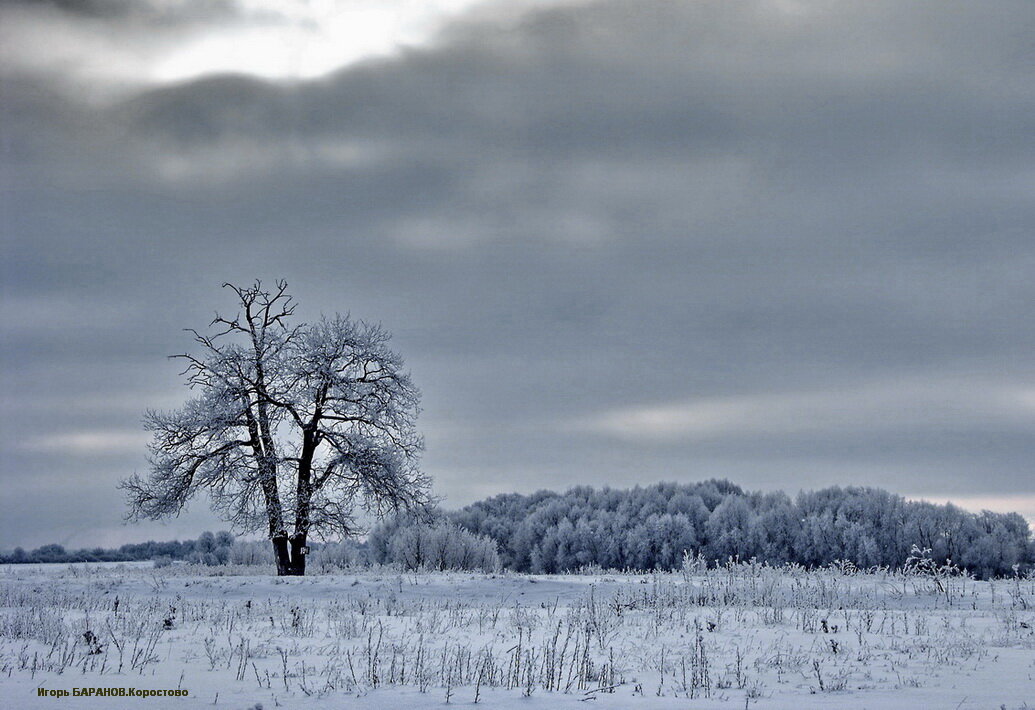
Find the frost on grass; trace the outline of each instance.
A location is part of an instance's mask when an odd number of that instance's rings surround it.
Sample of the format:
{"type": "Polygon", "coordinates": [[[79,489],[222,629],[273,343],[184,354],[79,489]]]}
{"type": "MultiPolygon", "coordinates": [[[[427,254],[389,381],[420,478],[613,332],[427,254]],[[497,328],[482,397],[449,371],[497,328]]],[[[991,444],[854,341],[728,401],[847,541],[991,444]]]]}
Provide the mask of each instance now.
{"type": "Polygon", "coordinates": [[[610,707],[723,707],[1020,707],[1035,694],[1030,676],[1035,668],[1035,581],[1019,577],[984,582],[920,562],[900,572],[858,570],[846,563],[815,571],[732,561],[716,569],[689,557],[681,572],[645,575],[603,573],[561,576],[402,572],[388,568],[291,579],[266,577],[264,568],[28,565],[4,567],[0,584],[0,691],[22,708],[54,701],[34,698],[38,687],[187,688],[191,696],[165,700],[162,707],[319,707],[348,701],[350,707],[418,707],[463,704],[581,707],[583,702],[610,707]]]}

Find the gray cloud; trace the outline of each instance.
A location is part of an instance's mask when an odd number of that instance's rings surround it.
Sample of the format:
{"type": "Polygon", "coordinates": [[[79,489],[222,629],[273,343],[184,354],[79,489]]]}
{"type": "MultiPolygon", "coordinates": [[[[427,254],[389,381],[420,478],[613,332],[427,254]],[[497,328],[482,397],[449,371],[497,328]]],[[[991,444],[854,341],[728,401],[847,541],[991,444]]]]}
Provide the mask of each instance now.
{"type": "Polygon", "coordinates": [[[238,14],[239,3],[234,0],[37,0],[6,0],[4,4],[14,7],[45,9],[53,8],[70,14],[94,18],[108,18],[112,19],[141,17],[194,23],[214,19],[223,19],[227,16],[238,14]]]}
{"type": "Polygon", "coordinates": [[[1035,347],[1029,308],[1035,300],[1032,180],[1035,92],[1031,42],[1035,13],[1027,3],[943,3],[595,2],[506,17],[484,12],[450,25],[432,46],[354,65],[318,80],[281,82],[220,74],[85,100],[58,77],[45,80],[16,62],[5,67],[2,91],[4,201],[2,471],[38,500],[54,485],[108,491],[87,511],[63,504],[34,524],[0,514],[0,544],[47,542],[67,527],[109,528],[121,512],[110,485],[145,461],[126,446],[144,408],[177,402],[176,368],[162,357],[186,347],[181,327],[201,325],[227,304],[219,282],[286,275],[307,313],[343,310],[387,324],[425,392],[428,467],[452,505],[511,488],[727,476],[747,486],[790,489],[834,483],[872,483],[916,495],[1035,495],[1030,476],[1035,347]],[[720,436],[697,436],[686,428],[702,401],[729,413],[748,402],[749,417],[731,417],[720,436]],[[621,430],[624,415],[682,412],[684,426],[661,437],[621,430]],[[39,448],[48,432],[65,447],[39,448]]]}

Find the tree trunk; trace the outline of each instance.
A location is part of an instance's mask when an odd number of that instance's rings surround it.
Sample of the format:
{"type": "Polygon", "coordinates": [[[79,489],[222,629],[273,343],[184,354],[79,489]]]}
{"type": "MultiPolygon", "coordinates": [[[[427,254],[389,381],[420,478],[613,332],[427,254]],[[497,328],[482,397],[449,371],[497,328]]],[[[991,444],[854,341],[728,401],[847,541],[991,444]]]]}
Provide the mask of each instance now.
{"type": "Polygon", "coordinates": [[[288,545],[288,538],[285,532],[271,538],[273,548],[276,562],[278,576],[283,576],[292,574],[291,569],[291,560],[288,545]]]}
{"type": "Polygon", "coordinates": [[[306,567],[307,537],[305,533],[297,533],[290,538],[291,556],[291,575],[304,576],[306,567]]]}
{"type": "MultiPolygon", "coordinates": [[[[312,494],[311,480],[312,474],[312,463],[318,443],[315,433],[311,427],[303,431],[303,443],[298,463],[296,490],[294,533],[290,538],[290,575],[304,576],[306,566],[307,538],[310,522],[310,509],[312,494]]],[[[314,415],[314,422],[320,414],[314,415]]]]}

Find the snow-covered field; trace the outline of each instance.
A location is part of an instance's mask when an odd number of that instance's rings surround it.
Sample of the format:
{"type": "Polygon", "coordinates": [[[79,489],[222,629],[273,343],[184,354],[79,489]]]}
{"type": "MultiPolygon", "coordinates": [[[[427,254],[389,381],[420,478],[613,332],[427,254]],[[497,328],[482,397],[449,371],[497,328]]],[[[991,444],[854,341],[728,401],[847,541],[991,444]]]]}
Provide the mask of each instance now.
{"type": "Polygon", "coordinates": [[[0,707],[181,708],[412,708],[479,705],[490,708],[903,708],[1035,708],[1035,581],[1021,579],[986,582],[833,569],[810,573],[745,564],[707,571],[691,565],[682,573],[646,575],[598,574],[563,576],[419,574],[380,570],[279,579],[259,568],[153,567],[145,565],[29,565],[0,567],[0,707]],[[186,697],[40,697],[39,689],[70,692],[77,687],[188,691],[186,697]]]}

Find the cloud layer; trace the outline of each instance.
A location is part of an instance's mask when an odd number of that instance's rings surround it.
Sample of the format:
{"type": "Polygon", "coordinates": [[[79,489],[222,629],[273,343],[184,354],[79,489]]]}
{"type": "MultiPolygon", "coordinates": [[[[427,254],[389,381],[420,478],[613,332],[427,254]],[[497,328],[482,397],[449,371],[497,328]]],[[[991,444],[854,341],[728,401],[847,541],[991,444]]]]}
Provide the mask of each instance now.
{"type": "Polygon", "coordinates": [[[789,489],[837,483],[882,485],[917,496],[1033,497],[1033,444],[1035,216],[1035,64],[1031,62],[1035,14],[1029,3],[667,2],[494,3],[465,13],[445,2],[424,42],[308,79],[203,72],[170,84],[151,69],[203,37],[224,39],[257,18],[281,28],[271,4],[212,2],[204,11],[174,3],[96,3],[13,3],[0,10],[24,34],[2,54],[3,332],[2,473],[24,496],[2,502],[0,544],[37,544],[66,529],[111,527],[122,512],[111,485],[146,461],[127,446],[144,408],[175,405],[182,392],[168,354],[188,346],[180,328],[203,325],[226,301],[218,283],[286,276],[308,315],[339,310],[385,322],[425,392],[426,465],[451,505],[503,490],[727,476],[749,487],[789,489]],[[45,52],[31,39],[51,30],[58,46],[45,52]],[[113,58],[112,46],[137,54],[113,58]]]}

